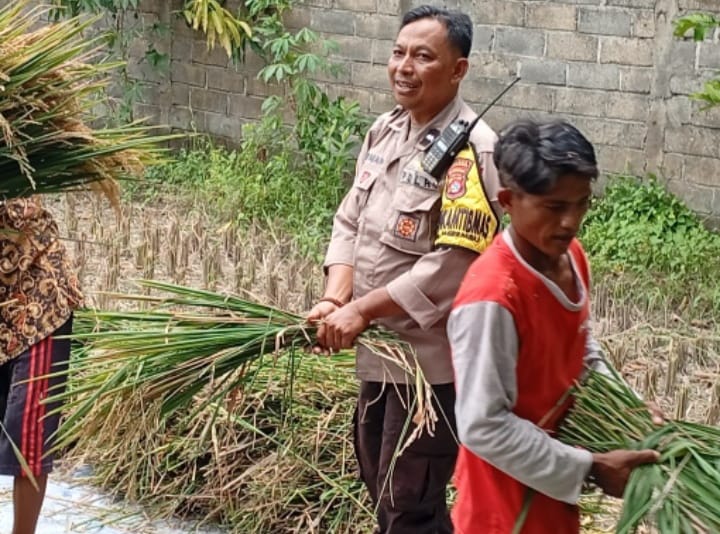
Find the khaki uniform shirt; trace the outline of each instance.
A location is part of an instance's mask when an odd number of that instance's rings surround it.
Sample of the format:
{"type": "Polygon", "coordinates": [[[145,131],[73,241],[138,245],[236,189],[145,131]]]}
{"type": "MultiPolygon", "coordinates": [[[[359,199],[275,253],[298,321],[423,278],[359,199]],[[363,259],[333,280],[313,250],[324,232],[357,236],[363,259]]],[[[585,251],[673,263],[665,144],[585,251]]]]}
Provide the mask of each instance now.
{"type": "Polygon", "coordinates": [[[72,271],[63,246],[58,239],[58,228],[50,213],[42,207],[36,198],[6,200],[0,204],[0,364],[5,363],[54,332],[68,320],[73,310],[80,305],[82,298],[77,279],[72,271]]]}
{"type": "MultiPolygon", "coordinates": [[[[379,117],[366,136],[357,163],[354,184],[342,202],[335,216],[332,236],[324,265],[343,264],[354,267],[353,297],[358,298],[377,288],[386,287],[392,298],[407,314],[377,319],[377,323],[393,331],[413,346],[426,378],[433,384],[451,383],[454,379],[446,327],[446,323],[452,302],[465,272],[477,254],[462,248],[436,248],[434,244],[439,216],[442,185],[422,171],[419,164],[427,147],[425,136],[431,130],[441,130],[456,118],[472,119],[476,115],[458,96],[429,123],[418,129],[412,127],[409,113],[399,107],[379,117]],[[408,229],[408,213],[413,224],[408,229]]],[[[495,212],[501,214],[497,199],[499,183],[492,157],[496,134],[481,120],[472,131],[471,142],[476,150],[486,194],[495,212]]],[[[406,383],[413,380],[400,369],[360,347],[357,354],[357,376],[364,381],[391,381],[406,383]]]]}

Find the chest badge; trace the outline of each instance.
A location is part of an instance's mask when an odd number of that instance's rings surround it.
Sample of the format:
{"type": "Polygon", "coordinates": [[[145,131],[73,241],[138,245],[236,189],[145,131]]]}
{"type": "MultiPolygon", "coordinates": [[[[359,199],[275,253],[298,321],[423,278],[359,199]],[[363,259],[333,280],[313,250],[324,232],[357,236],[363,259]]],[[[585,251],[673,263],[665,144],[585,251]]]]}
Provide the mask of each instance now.
{"type": "Polygon", "coordinates": [[[415,241],[417,237],[419,221],[417,217],[405,214],[400,214],[396,220],[394,232],[396,236],[406,240],[415,241]]]}

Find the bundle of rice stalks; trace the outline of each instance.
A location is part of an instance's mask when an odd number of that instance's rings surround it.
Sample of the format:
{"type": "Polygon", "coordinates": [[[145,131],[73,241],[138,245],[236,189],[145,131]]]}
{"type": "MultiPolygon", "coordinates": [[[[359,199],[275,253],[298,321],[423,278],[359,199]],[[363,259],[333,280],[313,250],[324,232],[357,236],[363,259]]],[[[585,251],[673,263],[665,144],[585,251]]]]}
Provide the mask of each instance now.
{"type": "Polygon", "coordinates": [[[149,136],[148,128],[136,123],[115,128],[93,128],[91,110],[107,99],[108,73],[118,65],[100,62],[96,57],[102,45],[101,38],[87,39],[81,34],[93,21],[81,22],[75,19],[44,26],[42,18],[47,9],[31,8],[29,0],[20,0],[0,9],[0,177],[0,199],[91,187],[106,193],[113,201],[116,197],[115,178],[138,175],[144,164],[156,161],[160,151],[155,144],[176,136],[149,136]]]}
{"type": "MultiPolygon", "coordinates": [[[[351,354],[320,358],[302,350],[314,342],[314,329],[299,316],[234,297],[157,282],[141,282],[146,287],[171,293],[168,298],[132,297],[153,302],[159,307],[147,312],[77,312],[75,337],[83,344],[72,362],[70,388],[61,397],[68,401],[58,444],[96,468],[95,479],[104,487],[149,505],[163,513],[191,513],[231,525],[235,532],[369,532],[372,528],[372,511],[355,472],[350,437],[356,390],[351,354]]],[[[357,342],[371,348],[387,364],[397,364],[416,377],[415,427],[406,441],[423,431],[432,431],[437,417],[429,400],[431,391],[412,359],[412,353],[388,333],[372,329],[363,334],[357,342]]]]}
{"type": "Polygon", "coordinates": [[[621,534],[633,533],[642,525],[652,525],[661,534],[720,532],[720,429],[683,421],[671,420],[660,426],[653,424],[649,413],[642,400],[618,377],[610,377],[593,372],[585,383],[574,391],[575,403],[561,429],[560,439],[569,444],[600,453],[618,449],[640,450],[648,448],[656,450],[662,455],[658,463],[639,467],[633,471],[625,491],[622,513],[616,531],[621,534]]]}

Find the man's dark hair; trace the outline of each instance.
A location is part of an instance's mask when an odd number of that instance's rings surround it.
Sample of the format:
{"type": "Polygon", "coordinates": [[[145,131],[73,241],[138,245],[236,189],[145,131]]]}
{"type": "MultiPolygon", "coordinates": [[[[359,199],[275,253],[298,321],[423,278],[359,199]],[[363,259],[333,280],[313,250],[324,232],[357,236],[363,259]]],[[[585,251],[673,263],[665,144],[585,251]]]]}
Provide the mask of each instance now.
{"type": "Polygon", "coordinates": [[[504,187],[517,187],[530,194],[543,194],[552,188],[561,176],[571,174],[593,180],[599,176],[594,148],[588,139],[575,127],[563,120],[544,122],[523,119],[511,123],[503,129],[495,146],[493,158],[499,173],[500,181],[504,187]]]}
{"type": "Polygon", "coordinates": [[[469,56],[472,44],[473,32],[473,28],[472,23],[468,15],[458,11],[452,11],[442,8],[427,5],[423,5],[412,9],[404,14],[401,22],[400,29],[411,23],[422,19],[429,18],[435,19],[441,22],[446,28],[448,40],[462,55],[465,59],[469,56]]]}

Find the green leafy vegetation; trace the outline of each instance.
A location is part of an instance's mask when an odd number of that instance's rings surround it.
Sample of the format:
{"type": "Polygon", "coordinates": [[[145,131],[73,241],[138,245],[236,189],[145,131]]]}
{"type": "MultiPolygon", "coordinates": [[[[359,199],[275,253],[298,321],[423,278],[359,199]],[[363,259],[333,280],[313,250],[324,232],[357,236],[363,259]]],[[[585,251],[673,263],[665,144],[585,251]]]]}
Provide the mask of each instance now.
{"type": "Polygon", "coordinates": [[[706,228],[701,219],[678,198],[666,190],[658,180],[652,177],[645,180],[634,177],[622,176],[611,179],[602,197],[595,202],[586,219],[581,238],[595,270],[595,278],[625,276],[630,281],[627,297],[646,298],[659,292],[699,313],[705,310],[718,308],[717,297],[720,293],[720,282],[717,278],[717,259],[720,255],[720,235],[706,228]]]}

